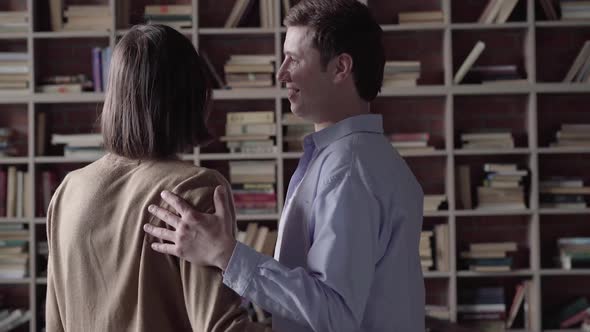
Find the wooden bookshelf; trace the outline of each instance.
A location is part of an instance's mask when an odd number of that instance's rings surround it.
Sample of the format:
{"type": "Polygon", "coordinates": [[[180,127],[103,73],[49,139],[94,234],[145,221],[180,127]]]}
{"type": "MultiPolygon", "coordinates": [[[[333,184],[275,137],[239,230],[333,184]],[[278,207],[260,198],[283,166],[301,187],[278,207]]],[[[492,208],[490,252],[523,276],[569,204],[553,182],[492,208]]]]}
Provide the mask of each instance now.
{"type": "MultiPolygon", "coordinates": [[[[548,257],[556,254],[556,238],[564,236],[590,236],[590,208],[577,210],[539,208],[539,181],[550,175],[575,175],[589,181],[590,148],[550,148],[561,123],[590,123],[590,84],[561,82],[585,40],[590,40],[590,21],[547,21],[536,0],[519,0],[513,13],[504,24],[478,24],[477,20],[488,0],[437,0],[415,1],[364,0],[383,28],[387,60],[420,60],[422,67],[417,87],[385,88],[371,106],[373,112],[384,115],[385,133],[427,131],[434,151],[404,155],[427,194],[445,194],[448,200],[448,210],[425,212],[424,229],[430,229],[439,224],[448,224],[450,232],[450,272],[430,271],[424,272],[428,304],[448,306],[453,321],[457,320],[458,295],[464,288],[495,285],[507,287],[506,305],[510,305],[514,284],[529,279],[538,295],[530,309],[538,314],[529,331],[553,331],[542,325],[543,318],[557,302],[568,300],[569,284],[578,285],[579,295],[590,295],[582,286],[590,283],[590,269],[562,270],[548,257]],[[494,211],[462,208],[460,201],[456,166],[470,164],[475,172],[473,186],[480,185],[482,165],[488,162],[513,162],[529,172],[526,182],[526,209],[494,211]],[[458,253],[466,244],[480,239],[477,230],[487,230],[485,240],[517,241],[522,250],[512,271],[491,273],[473,272],[462,268],[458,253]],[[487,44],[476,65],[515,65],[526,74],[524,83],[484,84],[452,84],[455,73],[478,39],[487,44]],[[460,135],[464,130],[488,127],[510,127],[515,140],[515,149],[461,149],[460,135]],[[445,17],[441,23],[397,24],[399,11],[442,11],[445,17]]],[[[51,169],[63,176],[66,172],[92,162],[95,158],[65,157],[49,146],[43,156],[36,153],[36,114],[47,113],[47,136],[55,132],[78,133],[97,130],[94,122],[104,99],[104,92],[49,94],[35,92],[35,87],[44,75],[84,73],[90,76],[92,70],[90,50],[94,47],[113,47],[129,27],[120,22],[117,0],[65,0],[66,4],[101,4],[110,6],[113,17],[111,28],[103,31],[51,31],[47,0],[28,0],[24,2],[13,1],[0,5],[0,10],[26,10],[30,16],[28,32],[0,33],[0,51],[29,52],[31,87],[23,93],[0,93],[0,126],[11,126],[18,131],[16,156],[0,157],[0,168],[14,166],[29,171],[35,180],[29,198],[36,205],[41,171],[51,169]]],[[[257,5],[237,28],[222,28],[234,2],[229,0],[131,0],[130,13],[123,13],[131,24],[142,22],[143,7],[148,4],[191,4],[194,19],[192,27],[182,30],[199,50],[206,51],[219,73],[230,54],[275,54],[275,70],[282,60],[282,45],[287,30],[279,23],[283,15],[280,7],[275,8],[275,28],[261,28],[257,5]]],[[[291,174],[295,170],[301,152],[284,150],[281,116],[290,110],[286,90],[277,84],[271,88],[215,90],[211,125],[214,134],[223,135],[225,114],[232,111],[274,110],[277,124],[276,154],[232,154],[220,143],[181,154],[181,160],[217,169],[228,177],[228,162],[234,160],[271,160],[277,163],[277,213],[238,216],[238,225],[243,229],[250,221],[276,227],[291,174]]],[[[0,218],[0,224],[26,224],[30,232],[29,277],[21,279],[0,280],[0,289],[16,294],[9,303],[33,310],[33,320],[19,331],[40,331],[43,324],[41,320],[46,281],[37,251],[39,241],[45,238],[45,219],[36,212],[32,218],[0,218]]],[[[526,331],[518,325],[514,331],[526,331]]]]}

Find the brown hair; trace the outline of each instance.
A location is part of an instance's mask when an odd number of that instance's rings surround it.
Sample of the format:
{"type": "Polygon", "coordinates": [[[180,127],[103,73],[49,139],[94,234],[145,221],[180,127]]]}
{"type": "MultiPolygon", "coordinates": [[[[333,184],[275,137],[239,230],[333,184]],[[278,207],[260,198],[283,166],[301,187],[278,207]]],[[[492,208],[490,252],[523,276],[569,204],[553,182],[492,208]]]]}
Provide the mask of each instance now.
{"type": "Polygon", "coordinates": [[[210,135],[206,127],[207,109],[211,89],[206,78],[204,63],[189,40],[175,29],[162,25],[136,25],[129,30],[117,44],[113,52],[110,68],[106,96],[101,118],[102,133],[106,150],[131,159],[159,159],[172,157],[190,147],[198,145],[210,139],[210,135]]]}
{"type": "Polygon", "coordinates": [[[349,54],[353,60],[352,72],[358,95],[366,101],[372,101],[381,89],[385,59],[384,50],[382,42],[382,30],[365,5],[356,0],[302,0],[290,10],[284,21],[285,26],[305,26],[310,28],[314,31],[313,46],[319,50],[322,65],[325,69],[328,63],[333,57],[343,53],[349,54]]]}

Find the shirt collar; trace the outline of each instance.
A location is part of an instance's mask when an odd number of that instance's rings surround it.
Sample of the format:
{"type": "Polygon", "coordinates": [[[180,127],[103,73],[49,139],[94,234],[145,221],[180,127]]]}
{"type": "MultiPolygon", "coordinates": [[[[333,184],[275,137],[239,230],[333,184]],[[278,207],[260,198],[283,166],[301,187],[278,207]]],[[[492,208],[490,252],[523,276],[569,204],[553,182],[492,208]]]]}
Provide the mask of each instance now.
{"type": "Polygon", "coordinates": [[[338,140],[343,137],[356,132],[366,132],[383,134],[383,128],[382,115],[378,114],[364,114],[347,118],[336,123],[317,132],[312,133],[305,137],[304,141],[312,139],[317,149],[321,149],[338,140]]]}

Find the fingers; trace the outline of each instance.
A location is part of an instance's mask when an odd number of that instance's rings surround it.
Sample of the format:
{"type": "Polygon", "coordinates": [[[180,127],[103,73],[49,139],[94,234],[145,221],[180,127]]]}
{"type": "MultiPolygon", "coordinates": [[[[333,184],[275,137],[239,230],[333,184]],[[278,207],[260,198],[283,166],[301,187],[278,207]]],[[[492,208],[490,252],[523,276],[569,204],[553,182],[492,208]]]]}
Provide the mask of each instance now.
{"type": "Polygon", "coordinates": [[[221,184],[215,188],[214,195],[215,215],[224,218],[228,216],[228,212],[230,208],[228,200],[228,195],[225,189],[221,184]]]}
{"type": "Polygon", "coordinates": [[[175,194],[171,192],[167,191],[162,191],[161,196],[165,202],[169,204],[176,212],[183,216],[191,213],[195,214],[197,213],[193,207],[183,199],[175,194]]]}
{"type": "Polygon", "coordinates": [[[172,244],[162,243],[152,243],[151,247],[154,251],[159,252],[165,254],[174,255],[172,256],[180,257],[179,253],[177,249],[176,245],[172,244]]]}
{"type": "Polygon", "coordinates": [[[154,205],[150,205],[147,210],[153,215],[167,224],[177,229],[180,222],[180,218],[167,210],[154,205]]]}
{"type": "Polygon", "coordinates": [[[151,235],[162,240],[166,240],[172,242],[176,242],[175,240],[174,231],[169,230],[165,228],[157,227],[154,226],[150,224],[145,224],[143,228],[145,232],[146,232],[151,235]]]}

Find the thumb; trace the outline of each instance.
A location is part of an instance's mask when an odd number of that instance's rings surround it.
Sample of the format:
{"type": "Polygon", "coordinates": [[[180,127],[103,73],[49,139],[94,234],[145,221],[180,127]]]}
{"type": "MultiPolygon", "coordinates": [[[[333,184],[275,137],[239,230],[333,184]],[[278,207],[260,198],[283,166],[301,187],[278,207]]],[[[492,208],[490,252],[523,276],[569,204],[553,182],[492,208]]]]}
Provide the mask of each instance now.
{"type": "Polygon", "coordinates": [[[221,184],[215,188],[214,197],[215,215],[224,219],[230,219],[231,214],[230,213],[230,207],[228,199],[228,194],[225,188],[221,184]]]}

